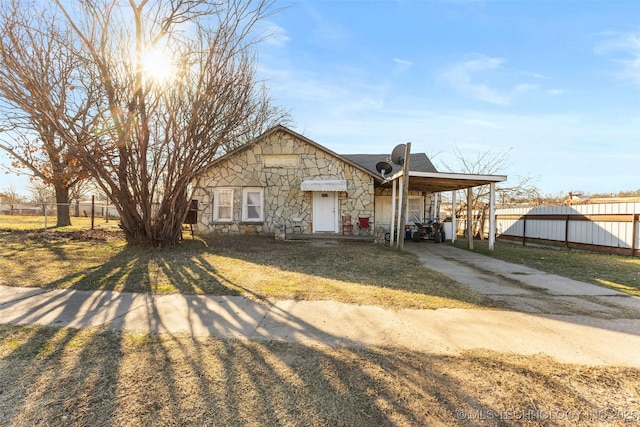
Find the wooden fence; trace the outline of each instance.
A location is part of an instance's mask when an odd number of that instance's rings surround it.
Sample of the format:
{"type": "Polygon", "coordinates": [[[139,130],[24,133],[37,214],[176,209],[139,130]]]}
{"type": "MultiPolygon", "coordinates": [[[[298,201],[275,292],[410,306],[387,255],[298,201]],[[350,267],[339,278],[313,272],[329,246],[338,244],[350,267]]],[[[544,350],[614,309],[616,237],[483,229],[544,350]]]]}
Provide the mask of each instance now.
{"type": "Polygon", "coordinates": [[[527,243],[551,245],[636,256],[640,255],[640,202],[624,203],[589,204],[572,206],[517,208],[501,209],[496,210],[496,233],[498,238],[522,241],[526,245],[527,243]]]}

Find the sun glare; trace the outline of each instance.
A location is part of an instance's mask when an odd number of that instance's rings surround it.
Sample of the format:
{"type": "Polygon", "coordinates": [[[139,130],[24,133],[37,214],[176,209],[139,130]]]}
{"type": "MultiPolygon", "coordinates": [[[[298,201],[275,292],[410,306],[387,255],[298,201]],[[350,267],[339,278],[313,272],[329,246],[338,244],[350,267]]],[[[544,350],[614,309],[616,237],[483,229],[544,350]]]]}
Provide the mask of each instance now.
{"type": "Polygon", "coordinates": [[[165,83],[173,77],[175,70],[171,58],[162,51],[157,49],[153,49],[144,54],[142,61],[143,69],[146,76],[159,83],[165,83]]]}

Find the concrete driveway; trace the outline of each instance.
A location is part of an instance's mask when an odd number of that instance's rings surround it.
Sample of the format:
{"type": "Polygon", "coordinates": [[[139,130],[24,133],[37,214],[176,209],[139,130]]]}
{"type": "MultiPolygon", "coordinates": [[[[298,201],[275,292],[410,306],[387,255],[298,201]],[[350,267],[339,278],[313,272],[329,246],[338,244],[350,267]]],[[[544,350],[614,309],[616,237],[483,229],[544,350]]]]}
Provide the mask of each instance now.
{"type": "Polygon", "coordinates": [[[372,306],[359,306],[327,301],[255,301],[240,297],[135,294],[104,291],[51,290],[0,286],[0,324],[31,324],[77,328],[92,327],[122,329],[128,332],[182,334],[210,337],[255,340],[277,340],[312,345],[389,347],[438,354],[452,355],[479,348],[508,353],[527,354],[544,353],[566,363],[640,367],[640,300],[599,287],[554,276],[443,245],[411,242],[404,248],[417,255],[428,266],[504,303],[510,310],[476,310],[450,309],[428,310],[390,310],[372,306]]]}
{"type": "Polygon", "coordinates": [[[585,315],[604,319],[631,318],[640,319],[640,298],[604,287],[578,281],[489,257],[443,244],[435,244],[429,241],[405,243],[405,250],[414,254],[427,266],[499,302],[507,308],[521,312],[543,315],[585,315]]]}

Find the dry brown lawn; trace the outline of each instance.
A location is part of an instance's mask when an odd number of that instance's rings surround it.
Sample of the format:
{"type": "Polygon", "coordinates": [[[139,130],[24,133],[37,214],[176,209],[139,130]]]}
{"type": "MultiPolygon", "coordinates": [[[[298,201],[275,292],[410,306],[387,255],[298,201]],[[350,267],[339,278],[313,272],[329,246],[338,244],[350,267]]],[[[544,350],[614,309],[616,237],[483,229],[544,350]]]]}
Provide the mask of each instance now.
{"type": "MultiPolygon", "coordinates": [[[[312,346],[271,341],[248,341],[195,338],[183,335],[139,335],[113,330],[0,325],[0,426],[165,426],[401,426],[496,425],[500,426],[631,425],[640,423],[640,369],[564,365],[544,356],[522,356],[484,351],[467,352],[459,356],[446,356],[382,347],[377,348],[312,346]]],[[[0,231],[0,285],[164,293],[238,295],[261,299],[324,299],[397,308],[491,307],[493,302],[424,267],[413,255],[370,244],[302,243],[279,242],[266,238],[229,237],[206,240],[186,240],[182,248],[158,249],[128,249],[116,233],[63,230],[47,231],[0,231]]]]}
{"type": "Polygon", "coordinates": [[[391,348],[334,348],[272,342],[251,342],[231,340],[197,339],[185,336],[154,336],[124,334],[118,331],[5,326],[0,328],[0,425],[102,426],[107,425],[140,426],[188,425],[193,426],[334,426],[559,425],[636,425],[640,416],[640,371],[636,369],[593,367],[560,364],[544,356],[519,356],[476,351],[453,357],[403,351],[391,348]]]}
{"type": "Polygon", "coordinates": [[[74,289],[81,290],[108,290],[162,294],[174,293],[220,295],[240,295],[255,299],[331,300],[348,303],[385,306],[392,308],[433,308],[448,307],[466,308],[491,307],[495,304],[489,299],[424,266],[414,255],[371,243],[301,242],[282,242],[269,237],[247,236],[226,236],[206,240],[186,238],[179,248],[128,248],[118,233],[108,232],[24,231],[0,231],[0,285],[74,289]]]}

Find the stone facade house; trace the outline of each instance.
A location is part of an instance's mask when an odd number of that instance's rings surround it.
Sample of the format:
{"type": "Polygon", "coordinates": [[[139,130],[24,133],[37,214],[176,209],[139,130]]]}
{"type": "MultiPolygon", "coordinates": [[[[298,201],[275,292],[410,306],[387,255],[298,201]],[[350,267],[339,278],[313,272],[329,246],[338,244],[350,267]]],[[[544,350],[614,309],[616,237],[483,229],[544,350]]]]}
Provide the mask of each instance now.
{"type": "MultiPolygon", "coordinates": [[[[194,199],[198,201],[198,216],[195,231],[200,234],[238,234],[271,235],[283,238],[293,233],[312,234],[318,233],[374,236],[389,229],[391,221],[391,187],[376,170],[375,165],[389,156],[381,154],[340,155],[283,126],[276,126],[254,140],[220,157],[194,180],[194,199]],[[352,227],[344,227],[347,218],[352,221],[352,227]],[[361,220],[363,225],[369,224],[368,228],[359,227],[361,220]]],[[[409,219],[421,221],[430,217],[434,210],[432,193],[409,191],[409,219]]],[[[412,169],[435,173],[435,169],[424,153],[412,154],[412,169]]],[[[394,172],[400,169],[396,165],[394,172]]]]}

